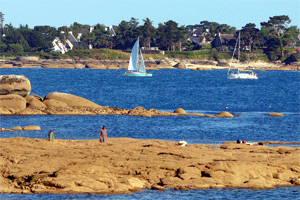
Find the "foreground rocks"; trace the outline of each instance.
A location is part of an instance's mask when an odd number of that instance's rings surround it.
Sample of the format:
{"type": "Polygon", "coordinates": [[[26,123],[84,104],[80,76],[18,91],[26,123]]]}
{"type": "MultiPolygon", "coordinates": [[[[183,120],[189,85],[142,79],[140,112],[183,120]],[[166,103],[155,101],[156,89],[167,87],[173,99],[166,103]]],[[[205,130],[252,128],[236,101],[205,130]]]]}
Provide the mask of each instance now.
{"type": "Polygon", "coordinates": [[[169,188],[182,190],[202,188],[255,188],[259,189],[268,188],[273,188],[277,186],[300,186],[300,148],[284,147],[250,146],[231,142],[220,145],[189,144],[185,147],[176,146],[174,142],[155,140],[141,140],[126,138],[108,138],[107,143],[101,143],[97,140],[64,140],[56,139],[51,142],[45,139],[18,138],[0,139],[0,193],[97,193],[108,194],[129,193],[143,189],[163,190],[169,188]]]}

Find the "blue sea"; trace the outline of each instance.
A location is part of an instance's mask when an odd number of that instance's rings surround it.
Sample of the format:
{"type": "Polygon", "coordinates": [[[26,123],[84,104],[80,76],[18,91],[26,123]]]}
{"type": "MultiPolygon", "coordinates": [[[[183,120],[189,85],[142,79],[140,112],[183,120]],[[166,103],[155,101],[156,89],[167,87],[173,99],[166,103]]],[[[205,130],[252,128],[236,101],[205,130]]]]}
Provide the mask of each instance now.
{"type": "MultiPolygon", "coordinates": [[[[17,131],[0,133],[1,138],[19,137],[38,138],[46,138],[49,130],[53,130],[56,138],[63,139],[75,139],[85,140],[98,138],[98,131],[104,124],[108,129],[108,137],[129,137],[139,139],[158,139],[170,141],[177,141],[184,140],[191,144],[199,143],[204,144],[220,144],[226,141],[246,140],[251,141],[271,141],[300,142],[300,73],[296,71],[273,71],[257,72],[259,80],[227,80],[227,70],[195,71],[184,69],[166,69],[151,71],[153,77],[123,77],[124,70],[70,69],[49,69],[36,68],[32,69],[0,69],[1,75],[11,74],[24,75],[31,81],[32,93],[43,97],[52,92],[59,92],[68,93],[85,98],[103,106],[131,109],[140,106],[146,109],[154,109],[173,112],[177,108],[182,108],[189,113],[216,114],[222,111],[227,111],[241,117],[231,118],[207,118],[196,116],[158,116],[152,117],[101,115],[79,116],[0,116],[0,127],[9,128],[16,126],[37,125],[41,127],[42,131],[17,131]],[[280,111],[285,117],[270,117],[266,114],[280,111]]],[[[146,190],[132,194],[116,195],[111,196],[94,194],[67,194],[63,195],[51,194],[18,195],[14,194],[0,194],[0,199],[123,199],[250,199],[299,199],[300,194],[299,187],[280,187],[276,189],[264,190],[234,189],[212,189],[183,191],[169,190],[162,192],[146,190]]]]}

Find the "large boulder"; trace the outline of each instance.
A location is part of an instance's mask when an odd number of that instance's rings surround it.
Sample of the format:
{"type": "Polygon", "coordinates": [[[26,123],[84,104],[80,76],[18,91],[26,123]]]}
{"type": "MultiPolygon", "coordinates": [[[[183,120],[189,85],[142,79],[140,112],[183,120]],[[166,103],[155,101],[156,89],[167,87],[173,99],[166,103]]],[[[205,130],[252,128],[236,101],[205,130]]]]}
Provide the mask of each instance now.
{"type": "Polygon", "coordinates": [[[29,125],[24,127],[23,126],[23,130],[29,131],[36,130],[37,131],[42,129],[38,126],[33,125],[29,125]]]}
{"type": "Polygon", "coordinates": [[[48,106],[48,107],[52,105],[53,102],[57,103],[60,106],[66,106],[72,108],[77,108],[82,109],[80,108],[91,109],[100,109],[103,107],[93,102],[81,97],[76,96],[71,94],[56,92],[52,92],[45,96],[43,103],[48,106]],[[51,102],[52,100],[52,103],[48,103],[51,102]]]}
{"type": "Polygon", "coordinates": [[[182,114],[186,114],[186,111],[185,110],[181,108],[177,108],[174,112],[175,113],[182,114]]]}
{"type": "Polygon", "coordinates": [[[31,85],[29,79],[28,79],[23,75],[1,75],[0,78],[0,95],[13,94],[17,94],[22,96],[25,97],[29,95],[31,91],[31,85]]]}
{"type": "Polygon", "coordinates": [[[224,111],[221,112],[215,115],[217,117],[234,117],[231,113],[224,111]]]}
{"type": "MultiPolygon", "coordinates": [[[[7,111],[8,110],[13,114],[20,111],[25,109],[26,107],[26,99],[20,96],[21,95],[13,94],[10,94],[6,95],[0,95],[0,107],[5,110],[7,111]]],[[[5,114],[4,112],[3,114],[5,114]]]]}

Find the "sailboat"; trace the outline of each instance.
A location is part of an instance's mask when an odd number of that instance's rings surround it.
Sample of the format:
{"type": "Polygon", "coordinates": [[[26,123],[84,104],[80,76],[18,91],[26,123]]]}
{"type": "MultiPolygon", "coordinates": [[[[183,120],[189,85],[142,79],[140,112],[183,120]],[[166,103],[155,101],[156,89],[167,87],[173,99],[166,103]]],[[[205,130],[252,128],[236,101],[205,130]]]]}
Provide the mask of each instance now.
{"type": "Polygon", "coordinates": [[[257,74],[252,71],[250,72],[252,73],[240,73],[240,71],[245,71],[247,70],[243,70],[239,69],[240,53],[240,31],[239,33],[239,37],[237,42],[236,43],[232,57],[232,58],[229,69],[228,68],[227,78],[230,79],[258,79],[257,74]],[[231,72],[230,74],[230,70],[232,62],[236,48],[238,42],[239,46],[238,51],[238,69],[237,73],[231,72]]]}
{"type": "Polygon", "coordinates": [[[132,50],[128,67],[128,71],[121,75],[126,76],[145,76],[149,77],[153,75],[150,73],[146,73],[145,65],[144,62],[141,50],[139,48],[139,38],[138,38],[133,47],[132,50]],[[138,66],[139,64],[139,53],[140,55],[140,66],[138,66]]]}

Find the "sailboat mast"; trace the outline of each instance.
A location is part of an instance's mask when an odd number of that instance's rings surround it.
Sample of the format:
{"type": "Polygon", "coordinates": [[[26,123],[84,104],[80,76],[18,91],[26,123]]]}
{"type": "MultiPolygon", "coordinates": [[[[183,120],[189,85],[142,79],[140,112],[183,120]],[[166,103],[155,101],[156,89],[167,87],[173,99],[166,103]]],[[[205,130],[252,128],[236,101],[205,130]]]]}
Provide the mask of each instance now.
{"type": "Polygon", "coordinates": [[[238,56],[238,73],[239,75],[239,71],[240,57],[240,30],[239,32],[239,43],[238,56]]]}
{"type": "Polygon", "coordinates": [[[137,52],[137,58],[136,63],[137,69],[136,69],[138,73],[139,67],[139,38],[138,36],[137,43],[137,50],[136,48],[137,52]]]}

